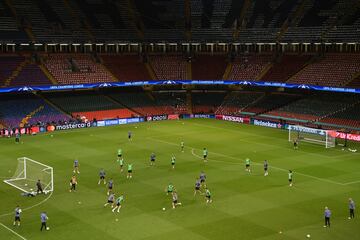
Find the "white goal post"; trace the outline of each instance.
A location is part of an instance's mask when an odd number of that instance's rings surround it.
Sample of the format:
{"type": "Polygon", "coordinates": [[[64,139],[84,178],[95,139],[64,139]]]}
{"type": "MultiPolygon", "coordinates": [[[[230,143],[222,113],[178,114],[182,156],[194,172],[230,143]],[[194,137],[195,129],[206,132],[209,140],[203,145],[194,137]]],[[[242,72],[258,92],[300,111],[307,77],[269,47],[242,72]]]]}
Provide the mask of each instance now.
{"type": "Polygon", "coordinates": [[[307,142],[316,144],[323,145],[327,148],[330,148],[335,147],[336,143],[335,141],[336,131],[311,128],[297,125],[290,125],[288,126],[289,134],[289,141],[293,141],[295,140],[299,142],[307,142]]]}
{"type": "Polygon", "coordinates": [[[37,188],[36,184],[39,179],[42,186],[42,189],[44,193],[52,192],[54,189],[53,168],[49,166],[39,162],[26,157],[22,157],[17,159],[18,162],[16,170],[13,176],[9,179],[4,180],[5,183],[10,185],[26,193],[32,193],[36,192],[37,188]]]}

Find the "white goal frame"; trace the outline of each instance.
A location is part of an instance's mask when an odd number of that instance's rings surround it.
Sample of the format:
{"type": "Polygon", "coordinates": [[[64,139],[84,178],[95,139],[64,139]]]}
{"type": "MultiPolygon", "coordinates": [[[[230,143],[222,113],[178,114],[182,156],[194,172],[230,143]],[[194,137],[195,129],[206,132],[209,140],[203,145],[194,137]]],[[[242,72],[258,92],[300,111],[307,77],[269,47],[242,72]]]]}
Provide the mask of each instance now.
{"type": "Polygon", "coordinates": [[[330,130],[326,130],[313,128],[306,127],[298,125],[289,125],[288,127],[289,133],[288,138],[289,142],[293,141],[296,139],[292,137],[292,133],[296,132],[298,137],[297,136],[296,140],[302,142],[300,141],[316,144],[323,145],[327,148],[331,148],[336,146],[335,137],[331,136],[334,131],[330,130]],[[316,139],[316,137],[312,138],[311,139],[311,135],[324,138],[324,140],[316,139]],[[304,137],[301,137],[302,134],[308,136],[304,137]]]}
{"type": "MultiPolygon", "coordinates": [[[[27,193],[31,192],[21,187],[14,182],[18,181],[22,181],[28,179],[27,166],[27,162],[29,162],[33,163],[42,167],[41,171],[42,171],[47,174],[50,174],[50,182],[48,183],[44,183],[47,184],[43,187],[43,191],[46,193],[55,191],[54,190],[54,174],[53,167],[44,164],[29,158],[25,157],[20,157],[22,158],[17,158],[18,162],[23,161],[23,163],[22,170],[14,176],[12,178],[4,180],[3,182],[11,186],[16,188],[21,191],[27,193]]],[[[19,164],[18,167],[19,169],[19,164]]]]}

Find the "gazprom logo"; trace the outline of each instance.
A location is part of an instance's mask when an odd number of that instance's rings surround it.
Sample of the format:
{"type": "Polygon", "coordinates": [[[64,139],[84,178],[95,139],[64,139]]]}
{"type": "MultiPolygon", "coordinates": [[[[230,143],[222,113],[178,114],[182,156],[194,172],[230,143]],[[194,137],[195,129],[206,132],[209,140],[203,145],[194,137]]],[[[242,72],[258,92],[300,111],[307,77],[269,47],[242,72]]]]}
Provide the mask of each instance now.
{"type": "Polygon", "coordinates": [[[25,86],[26,87],[22,87],[17,90],[19,91],[33,91],[33,88],[25,86]]]}

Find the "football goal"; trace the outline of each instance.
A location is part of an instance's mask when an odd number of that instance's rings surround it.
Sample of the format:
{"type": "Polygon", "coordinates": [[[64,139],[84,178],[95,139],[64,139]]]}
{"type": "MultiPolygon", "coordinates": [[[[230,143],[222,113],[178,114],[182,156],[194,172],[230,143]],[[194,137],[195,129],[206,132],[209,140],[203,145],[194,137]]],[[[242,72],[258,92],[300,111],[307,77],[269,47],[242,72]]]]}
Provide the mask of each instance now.
{"type": "Polygon", "coordinates": [[[3,181],[6,183],[26,193],[31,193],[36,192],[37,188],[36,184],[39,179],[41,181],[42,188],[45,193],[51,192],[54,190],[53,179],[53,168],[44,164],[26,157],[16,159],[18,161],[16,170],[12,178],[3,181]]]}
{"type": "Polygon", "coordinates": [[[289,132],[289,141],[293,141],[296,140],[299,142],[305,142],[322,145],[326,147],[326,148],[330,148],[335,147],[336,143],[335,142],[335,131],[329,130],[325,130],[312,128],[300,126],[298,125],[290,125],[288,126],[289,132]]]}

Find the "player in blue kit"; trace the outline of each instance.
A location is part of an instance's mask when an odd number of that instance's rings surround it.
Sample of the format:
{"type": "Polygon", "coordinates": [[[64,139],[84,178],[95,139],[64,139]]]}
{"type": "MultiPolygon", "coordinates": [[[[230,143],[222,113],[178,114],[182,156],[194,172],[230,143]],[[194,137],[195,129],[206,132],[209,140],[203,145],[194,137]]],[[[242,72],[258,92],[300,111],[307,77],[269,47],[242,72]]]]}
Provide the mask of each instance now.
{"type": "Polygon", "coordinates": [[[108,188],[107,195],[108,195],[112,192],[113,186],[113,182],[112,178],[111,178],[108,183],[108,188]]]}
{"type": "Polygon", "coordinates": [[[206,188],[206,182],[205,184],[206,180],[206,174],[202,171],[199,178],[200,180],[201,185],[205,188],[206,188]]]}
{"type": "Polygon", "coordinates": [[[76,158],[74,161],[74,168],[73,173],[78,173],[79,174],[80,173],[79,168],[79,162],[76,158]]]}
{"type": "Polygon", "coordinates": [[[110,204],[111,204],[112,209],[114,206],[115,194],[113,193],[111,193],[108,198],[106,203],[104,204],[104,208],[105,207],[110,204]]]}
{"type": "Polygon", "coordinates": [[[102,180],[104,184],[106,184],[106,180],[105,177],[106,179],[106,174],[104,169],[101,169],[99,173],[99,179],[98,184],[102,183],[101,182],[102,180]]]}
{"type": "Polygon", "coordinates": [[[200,179],[196,179],[195,186],[194,197],[197,193],[201,194],[202,193],[200,189],[201,188],[201,184],[200,179]]]}
{"type": "Polygon", "coordinates": [[[19,204],[15,209],[15,217],[13,225],[16,226],[16,223],[19,227],[20,226],[20,222],[21,222],[20,216],[22,211],[20,207],[19,208],[19,204]]]}
{"type": "Polygon", "coordinates": [[[155,164],[156,157],[155,153],[151,153],[150,158],[150,166],[154,166],[155,164]]]}

